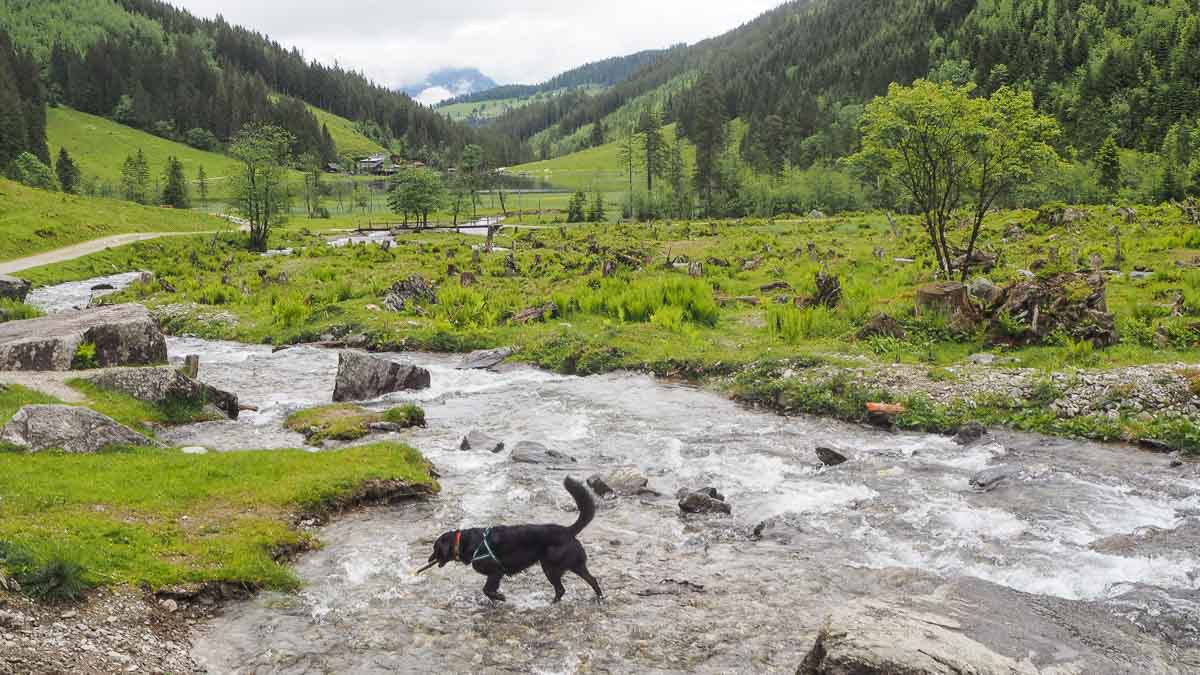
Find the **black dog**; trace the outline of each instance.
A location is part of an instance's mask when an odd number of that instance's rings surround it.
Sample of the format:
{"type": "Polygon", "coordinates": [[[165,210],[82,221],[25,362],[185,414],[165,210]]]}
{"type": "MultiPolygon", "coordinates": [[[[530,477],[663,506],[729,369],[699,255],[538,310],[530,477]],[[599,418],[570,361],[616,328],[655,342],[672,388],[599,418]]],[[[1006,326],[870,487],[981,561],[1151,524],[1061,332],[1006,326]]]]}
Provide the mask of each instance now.
{"type": "Polygon", "coordinates": [[[438,537],[428,563],[419,573],[435,565],[442,567],[454,561],[470,565],[479,573],[488,576],[483,591],[487,597],[495,601],[505,601],[505,596],[498,591],[503,576],[513,576],[540,562],[542,568],[556,592],[554,602],[558,603],[566,592],[561,580],[566,571],[572,572],[587,582],[595,592],[597,602],[604,596],[599,584],[586,567],[587,555],[577,536],[594,518],[596,507],[592,496],[581,483],[569,477],[564,480],[564,486],[574,499],[579,509],[579,517],[572,526],[541,525],[498,526],[486,529],[471,529],[448,532],[438,537]]]}

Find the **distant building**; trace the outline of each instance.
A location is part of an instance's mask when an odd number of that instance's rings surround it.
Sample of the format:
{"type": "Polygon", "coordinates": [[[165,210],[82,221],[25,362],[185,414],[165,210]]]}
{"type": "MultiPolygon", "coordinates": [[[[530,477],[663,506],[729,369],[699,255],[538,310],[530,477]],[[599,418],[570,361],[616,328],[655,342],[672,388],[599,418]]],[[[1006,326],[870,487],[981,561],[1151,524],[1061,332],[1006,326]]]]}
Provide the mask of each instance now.
{"type": "Polygon", "coordinates": [[[387,154],[379,153],[358,160],[357,165],[359,174],[382,175],[390,175],[396,173],[396,165],[387,154]]]}

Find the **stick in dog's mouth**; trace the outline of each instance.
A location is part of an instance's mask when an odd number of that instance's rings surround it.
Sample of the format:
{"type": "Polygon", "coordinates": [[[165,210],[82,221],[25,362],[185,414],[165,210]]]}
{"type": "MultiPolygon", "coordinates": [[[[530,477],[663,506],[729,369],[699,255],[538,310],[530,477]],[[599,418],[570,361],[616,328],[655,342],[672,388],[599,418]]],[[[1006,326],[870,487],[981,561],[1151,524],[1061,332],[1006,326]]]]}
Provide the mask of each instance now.
{"type": "Polygon", "coordinates": [[[415,572],[414,573],[414,577],[433,567],[437,564],[437,561],[432,561],[426,565],[415,572]]]}

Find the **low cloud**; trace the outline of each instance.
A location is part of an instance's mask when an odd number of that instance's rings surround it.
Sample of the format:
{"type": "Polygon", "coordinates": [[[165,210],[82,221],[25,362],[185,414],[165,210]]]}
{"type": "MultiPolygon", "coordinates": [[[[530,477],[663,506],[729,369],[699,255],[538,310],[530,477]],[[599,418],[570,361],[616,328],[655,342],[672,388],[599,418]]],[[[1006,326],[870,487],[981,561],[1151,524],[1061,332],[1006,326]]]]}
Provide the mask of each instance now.
{"type": "Polygon", "coordinates": [[[707,0],[610,0],[605,3],[565,3],[560,0],[511,0],[502,4],[489,0],[463,0],[453,3],[395,2],[391,0],[352,0],[338,4],[322,0],[291,0],[287,2],[245,2],[241,0],[172,0],[203,18],[222,14],[230,22],[256,30],[289,47],[296,46],[308,57],[362,71],[380,83],[395,87],[423,80],[426,75],[442,67],[475,67],[502,83],[537,83],[582,63],[683,42],[693,42],[731,30],[778,4],[778,0],[742,0],[734,2],[707,0]]]}

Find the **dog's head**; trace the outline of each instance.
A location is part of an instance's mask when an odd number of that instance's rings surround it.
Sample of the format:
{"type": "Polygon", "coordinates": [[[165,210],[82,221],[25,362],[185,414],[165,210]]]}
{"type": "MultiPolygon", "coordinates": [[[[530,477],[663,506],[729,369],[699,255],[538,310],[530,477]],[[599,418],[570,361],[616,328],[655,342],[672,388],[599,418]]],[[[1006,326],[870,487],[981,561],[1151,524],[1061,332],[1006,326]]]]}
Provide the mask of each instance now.
{"type": "Polygon", "coordinates": [[[458,555],[457,548],[461,546],[461,531],[443,533],[435,542],[433,547],[433,551],[428,560],[429,563],[436,563],[439,568],[457,559],[458,555]]]}

